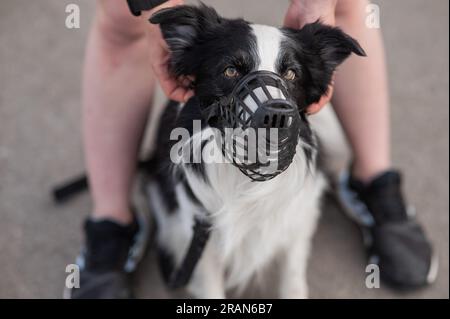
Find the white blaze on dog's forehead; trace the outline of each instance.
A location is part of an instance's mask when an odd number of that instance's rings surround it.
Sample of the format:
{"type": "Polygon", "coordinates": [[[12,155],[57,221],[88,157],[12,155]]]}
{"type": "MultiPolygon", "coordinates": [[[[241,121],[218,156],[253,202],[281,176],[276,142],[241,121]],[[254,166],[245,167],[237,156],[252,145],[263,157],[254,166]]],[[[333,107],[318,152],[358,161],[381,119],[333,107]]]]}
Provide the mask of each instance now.
{"type": "Polygon", "coordinates": [[[276,67],[280,52],[283,35],[279,29],[274,27],[263,25],[257,25],[255,24],[251,26],[256,37],[257,43],[257,49],[259,57],[260,63],[257,69],[260,71],[267,71],[276,72],[276,67]]]}
{"type": "MultiPolygon", "coordinates": [[[[253,24],[252,27],[256,40],[259,65],[255,66],[257,71],[268,71],[276,73],[276,66],[278,62],[282,43],[283,35],[279,29],[271,26],[259,25],[253,24]]],[[[253,112],[256,112],[258,105],[257,101],[255,101],[254,96],[262,103],[266,102],[269,98],[261,87],[258,87],[253,90],[253,96],[249,95],[244,98],[244,102],[249,109],[253,112]]],[[[286,99],[286,98],[280,89],[272,86],[267,86],[267,90],[272,98],[277,99],[286,99]]],[[[242,115],[243,120],[247,120],[248,115],[245,111],[242,115]]]]}

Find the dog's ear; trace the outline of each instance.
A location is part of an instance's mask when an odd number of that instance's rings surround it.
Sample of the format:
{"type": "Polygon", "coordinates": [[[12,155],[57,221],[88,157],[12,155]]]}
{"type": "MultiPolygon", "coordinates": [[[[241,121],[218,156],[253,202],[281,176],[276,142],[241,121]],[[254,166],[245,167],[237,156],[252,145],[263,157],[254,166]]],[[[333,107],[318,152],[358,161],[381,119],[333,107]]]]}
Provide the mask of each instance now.
{"type": "Polygon", "coordinates": [[[309,86],[305,88],[307,95],[307,101],[308,105],[319,101],[322,96],[326,94],[331,83],[333,74],[337,67],[339,65],[353,53],[360,56],[366,56],[366,54],[357,41],[342,31],[341,29],[325,25],[319,22],[305,25],[301,30],[289,30],[294,33],[298,42],[300,62],[305,69],[309,80],[304,83],[309,86]]]}
{"type": "Polygon", "coordinates": [[[185,5],[161,10],[156,13],[150,18],[150,22],[154,24],[159,24],[164,38],[168,45],[171,52],[171,60],[170,62],[172,70],[177,76],[182,75],[192,75],[194,72],[194,67],[195,61],[198,57],[195,58],[196,49],[201,42],[201,38],[212,31],[214,27],[221,23],[221,18],[214,9],[201,3],[200,6],[191,6],[185,5]]]}

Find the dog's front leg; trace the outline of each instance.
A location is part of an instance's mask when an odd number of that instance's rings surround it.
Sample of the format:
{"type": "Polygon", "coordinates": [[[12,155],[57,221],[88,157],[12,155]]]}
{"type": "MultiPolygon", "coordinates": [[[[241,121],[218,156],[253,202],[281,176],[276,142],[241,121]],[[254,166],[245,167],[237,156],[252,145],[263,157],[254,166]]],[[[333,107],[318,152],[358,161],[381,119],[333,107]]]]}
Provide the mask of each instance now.
{"type": "Polygon", "coordinates": [[[285,299],[304,299],[308,298],[308,291],[307,278],[306,274],[310,247],[310,240],[305,238],[298,238],[289,249],[286,249],[284,261],[281,265],[280,284],[280,298],[285,299]]]}
{"type": "Polygon", "coordinates": [[[204,252],[193,274],[193,276],[187,288],[189,292],[193,297],[201,299],[225,299],[224,276],[223,265],[221,264],[220,259],[214,254],[218,251],[214,251],[214,242],[210,241],[206,247],[204,252]]]}

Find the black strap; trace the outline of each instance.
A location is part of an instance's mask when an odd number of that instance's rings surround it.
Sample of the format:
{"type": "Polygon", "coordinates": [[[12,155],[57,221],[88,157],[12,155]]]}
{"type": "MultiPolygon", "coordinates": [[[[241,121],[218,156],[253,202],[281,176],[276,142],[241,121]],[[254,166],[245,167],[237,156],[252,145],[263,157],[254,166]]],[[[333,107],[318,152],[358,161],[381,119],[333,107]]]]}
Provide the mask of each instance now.
{"type": "Polygon", "coordinates": [[[128,2],[129,7],[131,11],[134,16],[140,16],[142,11],[147,11],[152,9],[168,1],[169,0],[127,0],[128,2]]]}
{"type": "Polygon", "coordinates": [[[83,174],[83,175],[78,176],[67,182],[54,188],[52,192],[54,201],[57,203],[62,203],[68,200],[77,194],[89,188],[87,175],[83,174]]]}
{"type": "Polygon", "coordinates": [[[193,236],[188,250],[180,266],[180,267],[174,269],[169,278],[168,283],[169,288],[174,289],[180,288],[186,286],[191,278],[194,270],[200,259],[202,255],[206,245],[209,238],[211,225],[207,221],[197,218],[196,218],[193,231],[193,236]]]}

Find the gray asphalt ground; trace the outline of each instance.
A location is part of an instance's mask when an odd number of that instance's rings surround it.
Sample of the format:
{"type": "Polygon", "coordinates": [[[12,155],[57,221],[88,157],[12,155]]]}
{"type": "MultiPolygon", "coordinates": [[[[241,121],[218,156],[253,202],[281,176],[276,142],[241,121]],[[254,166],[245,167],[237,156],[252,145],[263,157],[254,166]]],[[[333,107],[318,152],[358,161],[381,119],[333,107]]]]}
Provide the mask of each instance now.
{"type": "MultiPolygon", "coordinates": [[[[80,134],[80,75],[85,41],[91,20],[94,1],[82,0],[0,0],[0,298],[60,298],[63,286],[66,265],[73,262],[82,242],[81,223],[89,211],[91,203],[87,193],[64,206],[54,206],[48,192],[54,184],[83,170],[82,149],[80,134]],[[65,5],[76,2],[81,8],[81,30],[69,30],[65,28],[65,5]]],[[[358,231],[342,214],[331,199],[327,202],[314,245],[309,271],[310,295],[314,298],[449,298],[448,262],[449,244],[449,79],[448,0],[388,0],[375,2],[381,5],[381,21],[387,46],[392,102],[393,156],[395,165],[405,171],[405,190],[410,202],[416,206],[419,218],[435,246],[441,261],[437,282],[430,287],[411,293],[398,294],[382,284],[380,289],[365,288],[364,254],[358,231]]],[[[204,0],[228,16],[242,16],[261,23],[279,25],[288,1],[256,0],[204,0]]],[[[136,279],[138,297],[159,298],[171,296],[162,285],[152,249],[136,279]]]]}

